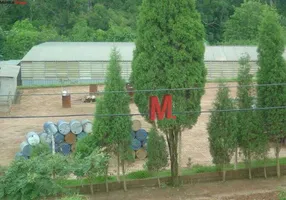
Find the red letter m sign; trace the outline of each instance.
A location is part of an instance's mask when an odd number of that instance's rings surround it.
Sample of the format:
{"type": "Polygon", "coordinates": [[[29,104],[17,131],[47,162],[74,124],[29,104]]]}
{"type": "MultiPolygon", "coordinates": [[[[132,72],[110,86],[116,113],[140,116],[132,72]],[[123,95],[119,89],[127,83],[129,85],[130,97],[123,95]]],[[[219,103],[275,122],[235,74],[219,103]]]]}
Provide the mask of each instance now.
{"type": "Polygon", "coordinates": [[[149,104],[150,120],[154,121],[156,118],[156,113],[157,115],[158,120],[162,120],[165,116],[168,119],[176,119],[176,116],[172,116],[172,96],[170,95],[165,95],[163,99],[162,106],[160,104],[157,96],[151,96],[150,99],[149,104]]]}

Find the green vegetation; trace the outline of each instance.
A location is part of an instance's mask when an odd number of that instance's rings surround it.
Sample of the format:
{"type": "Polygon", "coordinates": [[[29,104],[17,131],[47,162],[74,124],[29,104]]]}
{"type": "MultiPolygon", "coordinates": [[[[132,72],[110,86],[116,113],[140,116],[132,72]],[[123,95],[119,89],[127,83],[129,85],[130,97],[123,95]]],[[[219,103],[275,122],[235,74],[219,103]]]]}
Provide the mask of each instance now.
{"type": "Polygon", "coordinates": [[[147,145],[148,158],[146,164],[147,167],[150,172],[154,172],[158,174],[158,186],[161,187],[159,175],[159,172],[160,170],[168,165],[168,154],[167,149],[166,142],[163,136],[158,134],[160,133],[154,128],[152,128],[149,133],[148,136],[148,147],[147,145]]]}
{"type": "MultiPolygon", "coordinates": [[[[279,18],[274,9],[269,11],[265,12],[265,17],[261,25],[260,30],[258,51],[259,55],[259,59],[258,63],[260,67],[257,73],[257,84],[284,83],[286,79],[286,66],[285,61],[283,57],[284,49],[284,41],[282,35],[283,34],[281,25],[279,23],[279,18]]],[[[261,119],[263,119],[261,126],[266,133],[270,141],[275,142],[275,153],[277,160],[277,176],[280,177],[280,173],[279,154],[281,147],[281,139],[286,137],[285,127],[285,123],[281,120],[286,113],[286,109],[273,109],[271,110],[267,110],[261,111],[261,119]]],[[[279,86],[263,87],[258,87],[257,91],[258,107],[267,107],[284,106],[286,99],[286,86],[277,85],[279,86]]]]}
{"type": "MultiPolygon", "coordinates": [[[[238,137],[238,145],[243,154],[245,159],[246,165],[248,165],[249,173],[249,179],[253,178],[252,177],[251,172],[251,162],[253,157],[257,157],[264,158],[267,154],[268,150],[268,142],[267,137],[263,132],[260,125],[261,122],[259,117],[259,111],[253,110],[254,111],[243,112],[239,112],[237,115],[238,137]],[[242,124],[244,126],[238,126],[242,124]]],[[[239,109],[250,109],[254,106],[257,106],[255,100],[255,87],[253,86],[254,82],[253,81],[253,77],[250,73],[251,67],[249,63],[249,55],[241,58],[240,63],[240,67],[238,75],[238,86],[237,90],[238,106],[239,109]],[[244,85],[249,85],[247,87],[244,85]]]]}
{"type": "Polygon", "coordinates": [[[225,26],[224,39],[226,43],[236,45],[255,45],[258,43],[258,39],[259,27],[262,21],[264,16],[263,17],[264,10],[268,9],[270,7],[260,2],[252,1],[247,1],[240,6],[241,7],[236,7],[234,13],[230,18],[225,24],[225,26]]]}
{"type": "MultiPolygon", "coordinates": [[[[194,0],[167,1],[162,7],[162,1],[147,0],[143,1],[138,20],[136,45],[136,49],[133,56],[131,80],[132,85],[138,90],[142,90],[146,89],[204,87],[206,80],[206,69],[204,65],[204,30],[199,13],[196,10],[194,0]]],[[[197,112],[189,115],[180,115],[176,116],[176,120],[170,119],[165,119],[152,123],[165,134],[167,139],[171,164],[172,178],[173,185],[179,185],[180,144],[179,139],[182,131],[186,128],[192,128],[201,113],[197,112]]],[[[191,90],[189,91],[169,91],[168,93],[172,95],[172,104],[175,109],[174,112],[200,111],[200,101],[205,90],[191,90]]],[[[161,92],[145,92],[144,94],[135,92],[134,99],[140,113],[148,113],[149,100],[149,96],[158,96],[160,101],[165,94],[161,92]]],[[[148,117],[144,117],[149,121],[148,117]]]]}
{"type": "MultiPolygon", "coordinates": [[[[213,163],[222,168],[223,174],[223,181],[225,181],[225,174],[226,176],[225,166],[229,164],[237,145],[237,133],[236,112],[212,112],[210,116],[209,121],[207,125],[207,129],[209,134],[210,152],[213,158],[213,163]]],[[[229,95],[229,90],[224,83],[220,83],[220,87],[217,94],[214,104],[214,110],[223,110],[234,109],[235,107],[229,95]]]]}
{"type": "MultiPolygon", "coordinates": [[[[126,162],[127,161],[133,160],[130,147],[131,143],[131,138],[130,133],[132,124],[130,116],[123,116],[117,117],[111,116],[99,118],[95,114],[95,119],[93,133],[97,136],[93,139],[98,142],[101,146],[106,147],[106,149],[109,154],[113,153],[117,155],[117,172],[119,178],[120,168],[120,164],[122,168],[124,188],[125,192],[127,189],[126,184],[124,176],[125,172],[126,162]]],[[[125,82],[121,76],[120,55],[117,49],[114,48],[111,53],[110,63],[108,67],[104,91],[106,92],[103,97],[101,101],[96,105],[100,108],[96,112],[96,114],[111,114],[126,113],[130,113],[129,103],[130,99],[125,87],[125,82]],[[122,91],[117,93],[112,93],[109,91],[122,91]]]]}

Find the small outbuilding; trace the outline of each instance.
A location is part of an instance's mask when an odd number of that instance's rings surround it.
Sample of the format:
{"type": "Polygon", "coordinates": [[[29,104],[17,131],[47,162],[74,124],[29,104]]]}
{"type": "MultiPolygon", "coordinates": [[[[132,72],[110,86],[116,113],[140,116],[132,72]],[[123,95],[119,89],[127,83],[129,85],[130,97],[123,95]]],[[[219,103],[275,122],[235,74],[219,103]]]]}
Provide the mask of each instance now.
{"type": "Polygon", "coordinates": [[[14,65],[2,65],[4,64],[0,65],[0,112],[9,112],[12,104],[15,98],[17,90],[17,78],[20,70],[20,66],[14,65]]]}
{"type": "MultiPolygon", "coordinates": [[[[24,57],[21,61],[22,79],[23,85],[46,85],[53,84],[92,83],[98,83],[104,81],[110,57],[110,54],[113,47],[117,47],[121,55],[122,77],[128,82],[131,72],[131,65],[135,48],[135,44],[131,42],[47,42],[33,47],[24,57]]],[[[208,71],[207,80],[213,80],[221,78],[229,79],[236,78],[239,67],[239,61],[242,56],[248,54],[250,58],[250,63],[252,67],[251,72],[255,73],[258,68],[257,63],[258,59],[257,46],[206,46],[204,59],[206,67],[208,71]]]]}

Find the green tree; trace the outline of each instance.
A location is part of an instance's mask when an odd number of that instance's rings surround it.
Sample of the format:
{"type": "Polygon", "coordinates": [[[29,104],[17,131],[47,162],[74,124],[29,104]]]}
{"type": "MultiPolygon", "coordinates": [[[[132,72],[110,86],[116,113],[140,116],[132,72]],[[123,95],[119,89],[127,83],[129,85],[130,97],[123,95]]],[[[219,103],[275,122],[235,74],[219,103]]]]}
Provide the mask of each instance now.
{"type": "Polygon", "coordinates": [[[230,112],[218,111],[223,110],[234,109],[235,107],[233,102],[230,98],[229,93],[229,88],[224,84],[220,82],[220,87],[216,96],[216,99],[213,106],[215,111],[211,113],[207,126],[208,134],[209,134],[210,152],[213,158],[213,163],[221,168],[223,172],[223,181],[225,181],[226,170],[225,169],[226,165],[230,163],[232,157],[236,147],[237,128],[236,123],[236,112],[230,112]]]}
{"type": "Polygon", "coordinates": [[[149,171],[154,172],[157,174],[157,178],[159,187],[161,187],[159,174],[159,170],[160,170],[168,165],[168,154],[165,140],[163,136],[162,135],[160,136],[157,130],[153,128],[152,128],[149,133],[148,136],[148,147],[147,145],[148,159],[146,165],[149,171]]]}
{"type": "Polygon", "coordinates": [[[53,154],[45,155],[44,154],[34,157],[27,160],[23,159],[17,160],[12,162],[5,175],[0,178],[0,198],[3,199],[40,199],[51,196],[57,195],[65,192],[65,189],[59,184],[58,179],[53,179],[52,174],[56,172],[58,178],[62,178],[69,174],[73,171],[69,166],[69,164],[64,156],[60,155],[51,155],[53,154]]]}
{"type": "MultiPolygon", "coordinates": [[[[258,84],[270,84],[285,83],[286,77],[286,70],[285,61],[283,57],[284,49],[284,44],[281,25],[279,23],[279,19],[278,15],[274,9],[265,13],[265,17],[261,25],[260,30],[258,52],[259,53],[258,58],[259,69],[257,73],[257,80],[258,84]]],[[[277,176],[280,177],[280,173],[279,154],[281,147],[280,140],[286,136],[285,128],[285,123],[280,120],[284,118],[286,113],[286,109],[274,109],[270,110],[261,111],[263,121],[262,125],[270,140],[276,144],[275,148],[275,152],[277,163],[277,176]]],[[[286,98],[286,87],[281,85],[271,85],[273,86],[258,87],[258,103],[259,107],[266,107],[285,106],[286,98]]]]}
{"type": "MultiPolygon", "coordinates": [[[[175,88],[204,87],[206,80],[206,69],[204,65],[204,28],[201,22],[200,16],[195,8],[195,0],[169,0],[162,4],[162,2],[157,0],[145,0],[142,5],[138,20],[137,31],[136,48],[132,64],[132,72],[130,80],[134,87],[138,90],[150,89],[175,88]]],[[[166,135],[168,143],[171,165],[172,181],[173,185],[178,185],[180,181],[178,176],[179,170],[178,142],[182,131],[186,128],[192,128],[200,114],[200,101],[205,90],[189,90],[187,91],[167,91],[172,95],[173,101],[173,106],[176,112],[198,111],[193,113],[184,115],[178,115],[176,120],[170,119],[165,119],[157,122],[159,127],[166,135]]],[[[156,95],[162,100],[163,92],[153,92],[135,93],[134,98],[140,113],[148,113],[149,107],[149,95],[156,95]]]]}
{"type": "MultiPolygon", "coordinates": [[[[102,143],[107,146],[112,148],[117,155],[118,161],[118,170],[121,162],[123,177],[124,190],[127,190],[125,178],[125,165],[127,160],[131,159],[131,146],[130,148],[131,140],[130,133],[132,124],[130,116],[108,116],[103,119],[99,122],[95,122],[95,129],[94,131],[100,134],[102,139],[102,143]]],[[[120,55],[117,49],[115,47],[111,53],[110,62],[107,70],[107,74],[106,78],[104,91],[106,92],[104,95],[102,104],[100,108],[104,114],[130,114],[129,101],[129,97],[126,91],[125,86],[125,82],[121,76],[120,55]],[[122,91],[120,92],[112,93],[111,91],[122,91]]],[[[100,120],[96,115],[96,120],[100,120]]],[[[119,176],[119,169],[118,174],[119,176]]]]}
{"type": "Polygon", "coordinates": [[[71,31],[69,37],[73,42],[91,42],[95,40],[95,31],[91,28],[88,26],[87,21],[86,19],[79,19],[74,26],[71,31]]]}
{"type": "Polygon", "coordinates": [[[22,21],[17,21],[7,35],[4,45],[3,50],[3,52],[5,59],[21,59],[33,46],[37,44],[40,39],[40,34],[27,19],[22,21]]]}
{"type": "MultiPolygon", "coordinates": [[[[263,130],[261,130],[259,122],[259,118],[258,114],[256,110],[251,111],[244,112],[240,112],[237,114],[238,132],[238,144],[244,155],[246,164],[249,170],[249,179],[253,178],[252,177],[251,170],[251,162],[252,158],[256,155],[264,155],[265,152],[267,152],[267,138],[265,134],[263,134],[263,130]]],[[[238,106],[239,109],[251,109],[255,104],[255,97],[256,93],[253,81],[253,76],[250,72],[251,66],[249,63],[249,55],[240,58],[240,66],[238,76],[238,86],[237,90],[238,106]]]]}
{"type": "Polygon", "coordinates": [[[268,6],[259,2],[253,1],[247,1],[240,6],[242,7],[236,7],[234,13],[226,23],[225,26],[224,37],[224,41],[231,44],[241,45],[242,44],[257,44],[258,40],[259,27],[263,19],[263,17],[262,13],[269,8],[268,6]]]}
{"type": "Polygon", "coordinates": [[[75,157],[77,166],[75,170],[75,173],[77,176],[86,177],[90,185],[90,190],[92,195],[94,194],[93,185],[95,179],[96,181],[96,178],[101,177],[106,173],[106,170],[109,159],[108,155],[104,153],[104,152],[97,148],[95,148],[91,154],[83,159],[79,159],[75,157]]]}

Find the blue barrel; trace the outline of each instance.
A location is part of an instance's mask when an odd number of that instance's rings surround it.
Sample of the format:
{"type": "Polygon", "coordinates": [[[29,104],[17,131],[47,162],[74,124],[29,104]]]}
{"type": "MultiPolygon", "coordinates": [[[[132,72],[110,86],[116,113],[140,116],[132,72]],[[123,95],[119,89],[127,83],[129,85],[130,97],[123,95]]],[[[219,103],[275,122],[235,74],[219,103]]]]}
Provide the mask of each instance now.
{"type": "Polygon", "coordinates": [[[32,147],[27,141],[23,141],[20,145],[20,149],[23,155],[28,157],[31,156],[32,148],[32,147]]]}
{"type": "Polygon", "coordinates": [[[81,132],[81,133],[77,135],[77,140],[81,139],[87,136],[89,134],[85,132],[81,132]]]}
{"type": "Polygon", "coordinates": [[[50,134],[46,134],[48,133],[44,132],[40,134],[40,139],[41,143],[46,144],[44,143],[49,144],[52,142],[52,135],[50,134]]]}
{"type": "Polygon", "coordinates": [[[131,142],[131,147],[133,150],[137,150],[141,148],[141,143],[138,139],[134,138],[131,142]]]}
{"type": "Polygon", "coordinates": [[[18,160],[22,158],[27,159],[29,158],[26,156],[21,152],[17,152],[15,156],[15,160],[18,160]]]}
{"type": "Polygon", "coordinates": [[[131,131],[131,137],[133,140],[136,136],[136,132],[135,131],[131,131]]]}
{"type": "Polygon", "coordinates": [[[34,132],[30,132],[26,135],[26,139],[29,144],[33,146],[34,146],[40,143],[40,138],[38,134],[34,132]]]}
{"type": "Polygon", "coordinates": [[[83,130],[83,128],[81,122],[77,120],[71,120],[70,122],[70,126],[71,132],[77,135],[78,134],[80,134],[83,130]]]}
{"type": "Polygon", "coordinates": [[[54,135],[54,139],[55,143],[59,144],[63,142],[64,140],[64,135],[60,134],[62,133],[57,133],[54,135]]]}
{"type": "MultiPolygon", "coordinates": [[[[60,145],[56,143],[55,144],[55,151],[56,153],[60,152],[60,145]]],[[[52,143],[49,144],[51,145],[49,145],[52,153],[52,143]]]]}
{"type": "Polygon", "coordinates": [[[136,133],[136,139],[137,139],[142,142],[146,140],[148,135],[148,133],[143,129],[139,129],[136,133]]]}
{"type": "Polygon", "coordinates": [[[86,119],[84,120],[82,120],[81,123],[83,128],[83,132],[88,133],[92,133],[92,126],[93,126],[90,120],[86,119]]]}
{"type": "Polygon", "coordinates": [[[71,145],[67,143],[61,143],[60,146],[60,152],[64,155],[69,155],[71,151],[71,145]]]}
{"type": "Polygon", "coordinates": [[[63,120],[59,120],[57,124],[58,129],[59,133],[64,134],[62,135],[67,135],[71,130],[70,131],[70,127],[69,123],[63,120]]]}
{"type": "Polygon", "coordinates": [[[52,122],[45,122],[44,125],[44,129],[46,133],[51,134],[56,134],[58,131],[58,129],[56,125],[52,122]]]}

